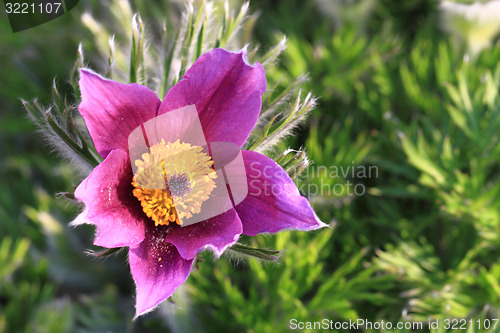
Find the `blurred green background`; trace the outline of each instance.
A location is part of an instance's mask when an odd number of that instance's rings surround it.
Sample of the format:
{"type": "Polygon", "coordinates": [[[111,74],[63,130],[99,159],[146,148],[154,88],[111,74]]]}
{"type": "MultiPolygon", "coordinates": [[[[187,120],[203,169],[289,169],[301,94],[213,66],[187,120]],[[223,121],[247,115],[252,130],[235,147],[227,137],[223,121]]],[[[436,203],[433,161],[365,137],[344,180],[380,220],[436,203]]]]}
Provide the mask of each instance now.
{"type": "MultiPolygon", "coordinates": [[[[211,253],[173,297],[181,309],[165,303],[155,312],[134,321],[134,289],[124,252],[100,261],[84,254],[86,249],[92,249],[93,228],[88,226],[71,229],[67,225],[79,212],[67,199],[55,197],[56,192],[71,192],[83,177],[45,143],[33,124],[28,121],[20,99],[38,98],[41,104],[50,105],[53,77],[64,95],[72,95],[68,79],[81,41],[87,65],[101,72],[106,70],[107,35],[116,34],[116,45],[128,46],[131,13],[139,11],[152,43],[161,38],[161,25],[166,20],[169,33],[174,33],[186,4],[180,1],[83,1],[67,15],[41,26],[13,35],[4,12],[0,22],[0,201],[0,332],[289,332],[292,318],[302,323],[327,319],[339,322],[362,319],[374,322],[424,322],[423,329],[361,329],[356,332],[457,332],[500,332],[500,272],[500,45],[497,38],[500,19],[491,9],[454,4],[445,6],[435,1],[348,0],[282,1],[255,0],[250,3],[251,19],[240,37],[263,53],[287,35],[287,47],[276,66],[268,67],[268,80],[284,88],[302,74],[310,73],[302,88],[320,98],[316,110],[285,144],[295,148],[304,147],[313,163],[296,181],[303,194],[309,198],[320,218],[334,227],[311,232],[286,232],[243,239],[247,244],[286,251],[278,263],[222,258],[214,262],[211,253]],[[332,173],[332,167],[341,170],[372,168],[372,175],[332,173]],[[454,329],[445,330],[444,319],[463,319],[454,329]],[[429,320],[441,320],[440,328],[426,327],[429,320]]],[[[242,5],[239,1],[231,1],[232,9],[242,5]]]]}

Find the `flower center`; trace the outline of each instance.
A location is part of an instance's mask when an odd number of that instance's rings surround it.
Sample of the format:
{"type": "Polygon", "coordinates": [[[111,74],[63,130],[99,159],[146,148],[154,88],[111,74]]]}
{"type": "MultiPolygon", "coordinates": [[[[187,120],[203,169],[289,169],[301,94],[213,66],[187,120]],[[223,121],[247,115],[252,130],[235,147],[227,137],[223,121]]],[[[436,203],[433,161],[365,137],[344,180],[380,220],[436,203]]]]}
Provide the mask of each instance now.
{"type": "Polygon", "coordinates": [[[192,184],[187,173],[185,172],[186,173],[172,175],[168,180],[168,185],[167,183],[168,188],[170,191],[171,195],[175,196],[176,197],[182,198],[186,196],[190,193],[192,184]]]}
{"type": "Polygon", "coordinates": [[[201,211],[202,203],[208,199],[211,193],[216,186],[214,180],[217,176],[213,168],[213,162],[210,156],[203,152],[201,146],[193,146],[187,143],[182,143],[178,140],[172,143],[163,141],[149,148],[149,153],[142,154],[142,158],[135,161],[136,171],[132,180],[133,189],[132,193],[141,203],[144,213],[155,222],[155,226],[164,225],[174,222],[181,225],[184,218],[189,218],[201,211]]]}

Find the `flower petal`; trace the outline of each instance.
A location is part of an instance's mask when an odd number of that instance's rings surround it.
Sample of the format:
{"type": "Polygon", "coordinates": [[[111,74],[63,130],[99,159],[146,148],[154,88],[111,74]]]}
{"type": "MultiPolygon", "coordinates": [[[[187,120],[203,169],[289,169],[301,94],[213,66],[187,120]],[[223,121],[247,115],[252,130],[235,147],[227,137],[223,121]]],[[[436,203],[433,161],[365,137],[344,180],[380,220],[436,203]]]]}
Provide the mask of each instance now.
{"type": "Polygon", "coordinates": [[[193,259],[199,251],[206,249],[210,249],[218,257],[223,253],[226,248],[234,244],[239,238],[242,232],[242,224],[235,210],[231,209],[224,213],[204,221],[183,227],[175,225],[169,226],[167,232],[166,241],[175,245],[181,256],[186,259],[193,259]]]}
{"type": "Polygon", "coordinates": [[[94,245],[110,248],[128,246],[136,246],[144,240],[145,234],[144,225],[146,217],[142,211],[141,206],[137,199],[133,196],[131,183],[132,173],[128,154],[121,150],[113,150],[102,163],[100,163],[86,179],[82,181],[75,191],[75,197],[85,204],[85,209],[76,220],[72,222],[72,226],[84,223],[97,225],[97,232],[94,245]]]}
{"type": "Polygon", "coordinates": [[[244,144],[257,121],[261,108],[261,97],[267,86],[264,69],[258,62],[251,67],[246,61],[244,52],[235,53],[220,49],[216,49],[199,57],[190,69],[186,72],[181,81],[169,90],[159,109],[158,115],[186,106],[194,104],[198,112],[207,142],[233,142],[240,147],[244,144]]]}
{"type": "Polygon", "coordinates": [[[80,88],[82,101],[79,106],[79,110],[84,120],[98,152],[104,159],[114,149],[128,150],[128,135],[136,128],[148,120],[156,116],[160,104],[160,100],[153,91],[146,87],[136,84],[124,84],[105,79],[86,69],[80,69],[80,88]]]}
{"type": "Polygon", "coordinates": [[[239,204],[235,208],[243,224],[243,234],[252,236],[265,232],[274,233],[283,229],[314,230],[328,225],[319,220],[307,200],[301,196],[296,185],[282,168],[275,162],[269,158],[256,152],[242,150],[246,170],[248,187],[248,196],[239,204]]]}
{"type": "Polygon", "coordinates": [[[174,246],[166,242],[161,228],[149,227],[147,233],[145,240],[136,248],[130,248],[129,253],[129,259],[131,272],[135,281],[137,294],[136,299],[136,318],[141,315],[153,310],[159,303],[170,297],[179,286],[184,283],[190,273],[193,260],[186,260],[181,257],[174,246]]]}

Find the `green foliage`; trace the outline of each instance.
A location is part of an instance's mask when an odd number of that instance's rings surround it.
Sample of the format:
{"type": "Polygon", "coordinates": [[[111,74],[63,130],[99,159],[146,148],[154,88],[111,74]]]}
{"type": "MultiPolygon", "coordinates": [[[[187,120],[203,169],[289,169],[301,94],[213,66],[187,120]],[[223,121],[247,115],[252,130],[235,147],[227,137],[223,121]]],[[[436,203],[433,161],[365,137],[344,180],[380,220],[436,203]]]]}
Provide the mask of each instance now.
{"type": "Polygon", "coordinates": [[[231,331],[245,330],[259,332],[286,331],[291,318],[305,318],[312,321],[335,315],[337,319],[359,318],[364,316],[352,308],[358,302],[368,301],[382,305],[386,299],[382,291],[390,287],[391,278],[374,276],[374,269],[360,270],[360,264],[366,253],[366,249],[350,254],[348,259],[333,272],[329,266],[329,255],[334,249],[332,240],[334,229],[316,231],[311,235],[293,232],[283,232],[271,237],[252,239],[252,244],[259,247],[274,246],[287,249],[278,265],[252,260],[236,262],[237,272],[230,263],[221,260],[213,263],[209,260],[200,264],[200,270],[192,274],[192,279],[188,286],[192,301],[200,309],[195,313],[205,321],[214,323],[210,327],[206,327],[206,332],[216,332],[223,326],[231,331]],[[229,323],[226,318],[233,318],[229,323]]]}
{"type": "Polygon", "coordinates": [[[54,293],[53,287],[49,284],[46,284],[47,264],[47,260],[34,264],[32,259],[26,258],[30,245],[29,240],[25,238],[14,241],[9,237],[4,237],[0,243],[0,299],[12,300],[6,306],[2,306],[2,310],[0,313],[0,330],[8,332],[21,329],[33,313],[37,305],[52,298],[54,293]]]}

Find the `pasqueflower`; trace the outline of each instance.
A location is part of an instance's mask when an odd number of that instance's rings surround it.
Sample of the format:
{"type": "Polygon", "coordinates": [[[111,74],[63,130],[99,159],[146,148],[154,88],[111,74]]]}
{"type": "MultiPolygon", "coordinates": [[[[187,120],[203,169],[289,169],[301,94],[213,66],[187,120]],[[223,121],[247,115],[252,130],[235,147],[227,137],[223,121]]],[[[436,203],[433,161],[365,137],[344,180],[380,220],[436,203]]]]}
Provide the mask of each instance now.
{"type": "Polygon", "coordinates": [[[187,279],[196,255],[202,250],[209,249],[217,256],[237,241],[241,234],[252,236],[264,232],[273,233],[283,229],[311,230],[326,226],[317,217],[305,198],[301,196],[295,184],[279,165],[271,159],[257,152],[240,150],[257,122],[261,108],[261,98],[266,89],[265,71],[260,64],[249,65],[243,52],[233,53],[218,48],[201,56],[178,83],[170,89],[162,101],[147,87],[136,84],[124,84],[105,79],[87,69],[82,69],[80,73],[81,102],[79,109],[97,150],[103,160],[76,189],[74,196],[84,204],[84,209],[72,225],[86,223],[96,225],[95,245],[109,248],[128,247],[130,267],[136,286],[136,314],[140,315],[152,310],[162,301],[168,298],[187,279]],[[221,171],[233,158],[227,158],[226,150],[217,148],[226,144],[236,147],[243,172],[235,172],[232,181],[230,173],[221,171]],[[236,199],[239,188],[245,188],[244,195],[236,199]]]}

